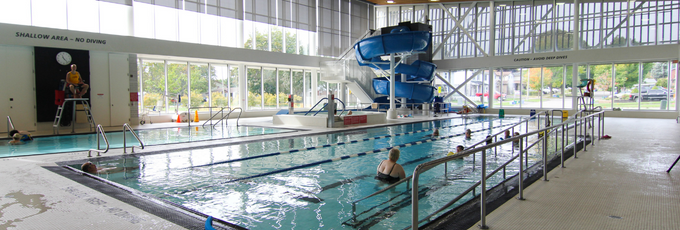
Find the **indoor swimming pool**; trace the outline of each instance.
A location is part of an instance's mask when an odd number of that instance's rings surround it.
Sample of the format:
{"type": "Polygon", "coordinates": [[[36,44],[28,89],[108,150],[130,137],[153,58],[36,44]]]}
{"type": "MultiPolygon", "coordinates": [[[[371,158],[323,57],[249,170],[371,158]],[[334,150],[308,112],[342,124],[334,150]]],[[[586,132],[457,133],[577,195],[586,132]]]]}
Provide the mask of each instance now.
{"type": "MultiPolygon", "coordinates": [[[[490,117],[471,117],[383,127],[352,131],[206,148],[183,151],[101,158],[93,158],[92,162],[103,168],[117,168],[117,173],[99,173],[100,177],[156,197],[246,228],[259,229],[273,228],[280,229],[351,229],[355,228],[402,229],[411,225],[411,195],[406,183],[356,204],[356,217],[352,212],[352,202],[388,186],[374,179],[377,165],[386,158],[389,148],[398,147],[401,151],[399,162],[409,176],[417,165],[444,156],[458,145],[470,146],[520,121],[519,117],[508,117],[501,119],[490,117]],[[438,127],[442,136],[435,138],[424,137],[438,127]],[[463,135],[466,129],[472,129],[472,138],[466,139],[463,135]]],[[[425,216],[437,209],[478,181],[480,176],[482,151],[459,160],[449,161],[447,173],[442,165],[420,175],[419,198],[419,216],[425,216]]],[[[509,143],[487,153],[487,170],[491,171],[518,153],[509,143]]],[[[526,162],[530,165],[541,159],[538,151],[530,151],[526,162]]],[[[490,188],[503,180],[503,175],[498,174],[486,182],[490,188]]],[[[519,169],[518,162],[507,166],[507,175],[515,175],[519,169]]],[[[479,188],[475,194],[471,194],[460,200],[456,205],[464,203],[479,194],[479,188]]],[[[69,166],[79,169],[81,165],[72,162],[69,166]]],[[[524,129],[524,124],[515,129],[524,129]]]]}
{"type": "MultiPolygon", "coordinates": [[[[167,128],[134,130],[146,146],[153,145],[169,144],[211,140],[250,136],[292,132],[298,131],[293,129],[289,129],[249,126],[236,126],[218,127],[214,129],[208,126],[204,127],[196,126],[198,127],[187,127],[167,128]]],[[[44,137],[35,137],[33,141],[29,141],[22,145],[10,145],[5,141],[0,142],[0,157],[11,157],[44,154],[83,151],[97,148],[97,138],[96,134],[78,134],[76,135],[64,135],[44,137]]],[[[110,148],[123,148],[123,132],[117,131],[105,133],[110,143],[110,148]]],[[[126,132],[127,146],[137,146],[139,143],[130,132],[126,132]]],[[[101,141],[102,150],[105,146],[105,142],[101,141]]]]}

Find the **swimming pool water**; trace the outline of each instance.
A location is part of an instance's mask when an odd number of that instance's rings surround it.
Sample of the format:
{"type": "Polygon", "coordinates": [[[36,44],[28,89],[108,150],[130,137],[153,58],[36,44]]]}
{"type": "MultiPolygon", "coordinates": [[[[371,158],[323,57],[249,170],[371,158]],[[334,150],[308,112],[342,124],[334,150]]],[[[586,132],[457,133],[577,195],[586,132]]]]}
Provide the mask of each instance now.
{"type": "MultiPolygon", "coordinates": [[[[146,146],[152,145],[169,144],[229,138],[279,133],[294,132],[295,130],[264,127],[246,126],[225,126],[214,129],[211,127],[187,127],[135,130],[135,131],[146,146]]],[[[96,134],[82,134],[78,135],[65,135],[45,137],[37,137],[32,141],[27,142],[22,145],[10,145],[5,142],[0,143],[0,157],[9,157],[55,153],[80,151],[84,151],[97,148],[97,138],[96,134]]],[[[106,134],[110,144],[110,148],[123,148],[123,132],[107,132],[106,134]]],[[[128,147],[140,145],[130,132],[126,132],[127,143],[128,147]]],[[[101,149],[105,148],[105,142],[101,140],[101,149]]]]}
{"type": "MultiPolygon", "coordinates": [[[[518,118],[490,119],[481,117],[467,120],[458,119],[393,126],[341,133],[275,140],[139,156],[124,156],[120,159],[93,162],[101,167],[127,167],[125,172],[98,175],[106,179],[230,222],[248,228],[307,229],[404,228],[410,225],[410,192],[404,183],[389,191],[358,203],[356,221],[352,220],[352,202],[378,191],[387,185],[373,179],[378,163],[387,158],[387,152],[379,149],[425,140],[423,136],[432,132],[404,133],[440,127],[441,136],[460,135],[467,129],[478,130],[470,140],[457,136],[401,148],[401,156],[398,162],[405,168],[407,175],[411,175],[416,165],[444,156],[458,145],[471,145],[482,140],[489,134],[499,132],[504,128],[489,128],[509,125],[518,122],[518,118]],[[401,134],[390,137],[326,147],[228,163],[219,162],[310,147],[327,145],[380,136],[401,134]],[[377,153],[343,159],[339,157],[377,150],[377,153]],[[298,166],[335,158],[339,160],[305,167],[298,166]]],[[[481,152],[460,160],[450,161],[445,177],[444,166],[439,166],[421,175],[419,190],[419,216],[424,217],[448,202],[477,181],[480,176],[481,152]]],[[[494,151],[487,151],[487,170],[491,171],[514,155],[511,145],[504,145],[494,151]]],[[[531,151],[528,160],[530,164],[541,159],[537,151],[531,151]]],[[[511,164],[507,169],[507,175],[515,175],[518,170],[518,164],[511,164]]],[[[500,174],[488,181],[489,188],[503,180],[500,174]]],[[[475,196],[471,194],[457,203],[465,202],[475,196]]]]}

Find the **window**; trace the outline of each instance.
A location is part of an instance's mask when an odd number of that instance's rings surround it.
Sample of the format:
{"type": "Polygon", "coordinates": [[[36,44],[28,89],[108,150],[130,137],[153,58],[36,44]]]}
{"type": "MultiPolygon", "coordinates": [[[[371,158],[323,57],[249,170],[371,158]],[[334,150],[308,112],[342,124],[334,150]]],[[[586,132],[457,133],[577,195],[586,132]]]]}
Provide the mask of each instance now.
{"type": "Polygon", "coordinates": [[[262,81],[261,68],[249,67],[247,69],[247,81],[246,86],[247,90],[247,110],[256,109],[262,109],[262,81]]]}

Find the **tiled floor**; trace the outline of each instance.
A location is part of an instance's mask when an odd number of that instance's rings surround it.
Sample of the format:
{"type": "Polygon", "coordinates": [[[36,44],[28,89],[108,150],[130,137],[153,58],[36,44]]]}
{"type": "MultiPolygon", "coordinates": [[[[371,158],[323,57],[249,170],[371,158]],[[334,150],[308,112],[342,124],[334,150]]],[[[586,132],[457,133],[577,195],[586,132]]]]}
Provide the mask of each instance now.
{"type": "MultiPolygon", "coordinates": [[[[565,169],[557,168],[549,173],[549,182],[537,181],[525,190],[525,201],[511,200],[488,216],[487,225],[493,229],[676,229],[679,204],[680,164],[668,175],[665,171],[680,153],[680,142],[676,140],[680,135],[680,125],[669,119],[642,119],[608,118],[606,122],[606,133],[614,138],[597,142],[585,152],[580,152],[578,159],[568,159],[565,169]]],[[[87,152],[68,153],[0,159],[0,229],[184,229],[182,227],[123,202],[49,171],[41,166],[56,166],[55,162],[87,159],[87,152]]],[[[161,151],[181,147],[222,144],[261,138],[289,137],[288,133],[262,137],[250,137],[198,142],[187,144],[152,146],[142,152],[161,151]]],[[[241,119],[242,124],[271,126],[271,118],[241,119]]],[[[332,131],[333,129],[294,127],[310,129],[296,133],[303,135],[332,131]]],[[[411,122],[428,118],[407,118],[395,122],[411,122]]],[[[178,124],[156,124],[136,128],[147,128],[174,125],[178,124]]],[[[121,149],[113,149],[106,156],[123,154],[121,149]]]]}
{"type": "Polygon", "coordinates": [[[610,118],[606,121],[606,133],[613,139],[597,141],[584,152],[579,152],[578,159],[571,158],[565,162],[565,168],[556,168],[548,174],[548,182],[540,180],[525,189],[523,201],[512,199],[488,215],[486,225],[491,229],[659,229],[680,229],[680,163],[669,173],[665,172],[680,154],[680,125],[671,119],[644,119],[610,118]]]}

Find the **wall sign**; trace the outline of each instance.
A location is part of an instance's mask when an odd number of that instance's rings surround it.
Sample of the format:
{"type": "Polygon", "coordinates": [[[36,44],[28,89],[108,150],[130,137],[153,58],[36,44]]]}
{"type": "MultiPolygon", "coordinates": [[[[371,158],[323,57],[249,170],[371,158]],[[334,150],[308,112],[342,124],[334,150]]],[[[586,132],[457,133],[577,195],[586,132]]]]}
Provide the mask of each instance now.
{"type": "Polygon", "coordinates": [[[105,45],[107,40],[103,39],[82,38],[78,37],[71,37],[59,35],[49,34],[33,33],[15,32],[15,37],[30,39],[54,40],[58,41],[71,42],[85,43],[98,44],[105,45]]]}
{"type": "Polygon", "coordinates": [[[514,62],[535,61],[553,60],[555,59],[567,59],[568,57],[568,55],[563,55],[561,56],[546,56],[542,57],[526,58],[516,58],[515,57],[514,62]]]}

